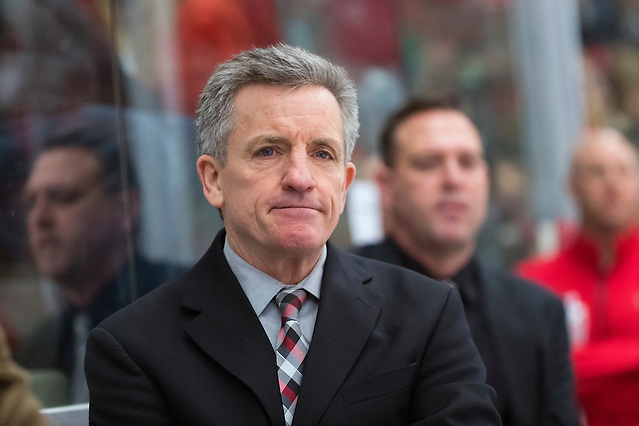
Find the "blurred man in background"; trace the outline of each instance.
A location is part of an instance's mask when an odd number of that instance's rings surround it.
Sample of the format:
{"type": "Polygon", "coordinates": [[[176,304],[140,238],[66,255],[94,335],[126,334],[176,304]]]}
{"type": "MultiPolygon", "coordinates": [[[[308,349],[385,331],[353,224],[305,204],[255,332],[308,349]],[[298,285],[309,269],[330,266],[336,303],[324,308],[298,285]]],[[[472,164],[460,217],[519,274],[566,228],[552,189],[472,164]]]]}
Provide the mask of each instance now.
{"type": "Polygon", "coordinates": [[[96,120],[96,123],[82,124],[73,129],[54,136],[45,142],[34,164],[24,189],[28,236],[32,254],[42,276],[58,284],[64,303],[61,314],[39,325],[18,350],[17,359],[22,366],[31,369],[55,368],[62,371],[69,378],[69,403],[88,402],[88,391],[83,369],[84,351],[89,330],[111,314],[179,272],[175,266],[151,263],[134,250],[140,212],[136,175],[130,163],[122,160],[115,129],[116,122],[96,120]]]}
{"type": "Polygon", "coordinates": [[[413,100],[390,116],[382,135],[382,152],[384,165],[378,176],[388,236],[382,243],[351,249],[354,253],[406,267],[431,277],[448,282],[459,290],[473,338],[487,368],[488,382],[497,392],[496,404],[504,425],[576,425],[577,421],[567,335],[564,320],[564,310],[560,300],[540,287],[512,276],[504,271],[484,265],[476,256],[476,238],[485,218],[489,196],[489,175],[478,130],[452,98],[413,100]]]}
{"type": "Polygon", "coordinates": [[[570,188],[581,214],[580,231],[573,243],[551,257],[530,259],[521,263],[518,268],[521,275],[543,283],[563,297],[566,307],[576,372],[578,396],[590,426],[616,425],[614,426],[639,425],[639,405],[637,399],[639,388],[639,234],[636,223],[639,204],[639,163],[637,150],[623,135],[609,128],[593,128],[585,131],[574,153],[570,178],[570,188]]]}

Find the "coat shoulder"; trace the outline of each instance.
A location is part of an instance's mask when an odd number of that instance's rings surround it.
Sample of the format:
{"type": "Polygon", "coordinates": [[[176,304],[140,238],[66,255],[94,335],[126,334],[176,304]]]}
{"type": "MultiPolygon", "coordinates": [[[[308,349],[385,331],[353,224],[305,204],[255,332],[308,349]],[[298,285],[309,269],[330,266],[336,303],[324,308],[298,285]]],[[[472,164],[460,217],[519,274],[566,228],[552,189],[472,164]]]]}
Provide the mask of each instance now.
{"type": "Polygon", "coordinates": [[[142,329],[149,325],[168,324],[173,317],[180,311],[182,297],[185,287],[184,277],[181,277],[165,283],[144,295],[130,304],[122,308],[101,322],[98,327],[106,329],[111,332],[118,330],[129,331],[133,329],[142,329]]]}
{"type": "Polygon", "coordinates": [[[404,300],[423,300],[442,301],[448,298],[451,291],[455,291],[451,285],[430,278],[412,270],[384,261],[361,256],[347,251],[343,256],[344,262],[348,262],[347,267],[358,272],[363,277],[362,282],[377,292],[387,297],[398,297],[404,300]]]}
{"type": "Polygon", "coordinates": [[[532,314],[537,313],[543,313],[544,309],[552,309],[563,310],[563,304],[560,298],[550,290],[533,281],[519,277],[509,271],[496,267],[482,265],[482,279],[486,290],[489,294],[494,293],[499,293],[504,295],[519,307],[521,307],[532,314]]]}

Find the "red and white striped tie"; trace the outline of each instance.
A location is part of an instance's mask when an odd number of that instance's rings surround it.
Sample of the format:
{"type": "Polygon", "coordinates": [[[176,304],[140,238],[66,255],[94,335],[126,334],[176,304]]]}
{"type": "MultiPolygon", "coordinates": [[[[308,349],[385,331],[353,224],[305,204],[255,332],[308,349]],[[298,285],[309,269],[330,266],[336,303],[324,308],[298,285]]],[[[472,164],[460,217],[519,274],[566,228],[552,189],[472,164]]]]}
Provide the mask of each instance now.
{"type": "Polygon", "coordinates": [[[302,373],[304,362],[309,346],[309,342],[302,334],[298,318],[301,308],[307,297],[306,292],[302,289],[292,291],[284,289],[276,295],[276,301],[280,309],[282,320],[282,326],[278,335],[278,345],[276,353],[278,372],[279,386],[281,394],[285,421],[287,426],[292,424],[294,412],[302,379],[302,373]]]}

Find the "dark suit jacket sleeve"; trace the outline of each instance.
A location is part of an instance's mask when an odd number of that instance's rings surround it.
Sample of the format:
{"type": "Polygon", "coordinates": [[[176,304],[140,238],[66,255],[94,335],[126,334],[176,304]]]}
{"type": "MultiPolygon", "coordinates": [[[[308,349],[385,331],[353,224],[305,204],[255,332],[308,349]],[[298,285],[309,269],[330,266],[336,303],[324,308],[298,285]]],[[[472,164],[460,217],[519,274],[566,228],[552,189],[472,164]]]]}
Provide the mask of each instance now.
{"type": "Polygon", "coordinates": [[[565,311],[560,300],[554,300],[547,313],[548,327],[544,335],[547,340],[545,346],[548,350],[544,375],[548,379],[545,383],[546,388],[543,393],[547,397],[543,405],[545,409],[542,419],[542,424],[552,426],[577,425],[577,417],[573,373],[570,355],[570,348],[565,323],[565,311]]]}
{"type": "Polygon", "coordinates": [[[413,425],[496,425],[501,423],[491,400],[494,396],[494,391],[485,382],[485,369],[471,338],[459,294],[453,289],[443,309],[437,326],[424,354],[419,382],[412,402],[411,417],[413,425]]]}
{"type": "Polygon", "coordinates": [[[107,331],[98,327],[91,332],[87,344],[85,368],[86,375],[91,391],[91,404],[90,425],[173,425],[170,414],[167,410],[168,404],[160,393],[149,379],[122,347],[107,331]]]}

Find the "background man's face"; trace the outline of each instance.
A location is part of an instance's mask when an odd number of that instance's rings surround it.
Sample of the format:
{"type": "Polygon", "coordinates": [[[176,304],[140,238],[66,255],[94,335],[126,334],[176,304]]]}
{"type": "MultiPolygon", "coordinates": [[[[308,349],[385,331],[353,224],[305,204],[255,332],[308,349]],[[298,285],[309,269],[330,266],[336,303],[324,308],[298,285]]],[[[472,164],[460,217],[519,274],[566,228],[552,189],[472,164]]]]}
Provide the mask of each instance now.
{"type": "Polygon", "coordinates": [[[251,85],[238,92],[235,105],[235,127],[229,138],[227,164],[221,169],[218,181],[221,193],[219,204],[222,210],[228,237],[232,247],[241,255],[249,253],[304,253],[309,250],[314,251],[323,246],[333,231],[344,208],[346,192],[354,177],[354,165],[344,163],[345,149],[340,111],[337,101],[327,89],[313,86],[294,89],[263,85],[251,85]]]}
{"type": "Polygon", "coordinates": [[[411,115],[397,127],[395,134],[394,154],[395,162],[382,183],[385,198],[392,213],[391,227],[396,227],[421,247],[454,248],[472,244],[484,220],[487,208],[489,185],[487,166],[484,160],[480,136],[471,121],[462,113],[452,110],[432,110],[411,115]]]}
{"type": "Polygon", "coordinates": [[[91,273],[92,268],[105,259],[113,248],[115,239],[121,235],[121,205],[118,201],[118,194],[107,194],[102,183],[103,169],[97,158],[90,151],[79,148],[64,148],[52,148],[43,152],[36,161],[26,184],[24,195],[27,212],[27,226],[29,242],[36,262],[43,275],[65,285],[91,273]]]}
{"type": "Polygon", "coordinates": [[[626,142],[622,142],[615,134],[598,133],[598,137],[586,141],[576,154],[571,183],[572,190],[580,207],[584,225],[598,232],[614,232],[625,229],[636,216],[639,205],[639,173],[636,153],[626,142]]]}

